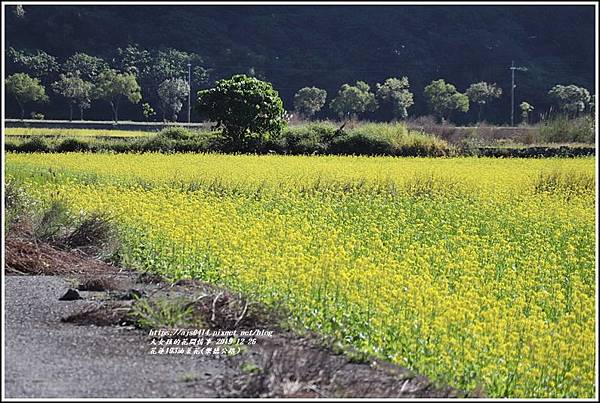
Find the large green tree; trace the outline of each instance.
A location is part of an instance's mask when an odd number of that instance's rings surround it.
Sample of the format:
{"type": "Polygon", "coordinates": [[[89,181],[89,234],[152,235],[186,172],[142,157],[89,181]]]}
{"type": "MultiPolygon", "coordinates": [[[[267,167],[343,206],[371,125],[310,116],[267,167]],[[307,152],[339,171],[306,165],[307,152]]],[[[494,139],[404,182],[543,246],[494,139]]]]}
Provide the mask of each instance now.
{"type": "Polygon", "coordinates": [[[116,70],[110,69],[104,71],[99,74],[95,82],[95,96],[99,99],[103,99],[109,103],[113,112],[114,121],[118,123],[118,110],[121,100],[126,99],[133,103],[138,103],[141,99],[141,94],[140,87],[134,75],[118,73],[116,70]]]}
{"type": "Polygon", "coordinates": [[[146,75],[147,75],[152,65],[152,61],[151,52],[145,49],[141,48],[136,44],[128,44],[125,48],[117,48],[116,55],[113,60],[113,65],[121,71],[135,75],[139,80],[146,75]]]}
{"type": "Polygon", "coordinates": [[[188,63],[190,63],[192,84],[197,86],[206,82],[208,78],[208,70],[203,67],[204,62],[200,55],[194,53],[190,53],[176,49],[168,48],[155,53],[150,73],[156,83],[161,83],[167,79],[188,77],[188,63]]]}
{"type": "Polygon", "coordinates": [[[304,87],[297,92],[294,96],[294,108],[297,113],[310,119],[316,113],[325,105],[327,94],[326,90],[314,87],[304,87]]]}
{"type": "Polygon", "coordinates": [[[52,88],[55,92],[68,100],[69,106],[69,120],[72,120],[73,112],[73,106],[77,106],[80,111],[80,120],[83,120],[83,113],[84,109],[90,109],[94,86],[91,82],[83,80],[82,78],[78,76],[61,74],[60,79],[52,84],[52,88]]]}
{"type": "Polygon", "coordinates": [[[372,112],[376,110],[377,106],[375,95],[371,92],[368,84],[362,81],[357,81],[356,85],[352,86],[348,84],[343,84],[335,97],[330,103],[330,107],[341,119],[355,118],[359,115],[368,112],[372,112]]]}
{"type": "Polygon", "coordinates": [[[157,50],[145,49],[136,44],[129,44],[125,47],[117,49],[116,55],[113,60],[114,66],[121,70],[135,75],[142,88],[144,99],[153,105],[162,107],[163,103],[159,94],[159,88],[166,80],[183,79],[188,80],[188,62],[190,66],[191,89],[198,88],[208,83],[209,70],[205,68],[203,59],[196,53],[183,51],[178,49],[168,48],[157,50]]]}
{"type": "Polygon", "coordinates": [[[502,94],[502,89],[498,87],[494,82],[493,84],[486,82],[482,81],[480,82],[471,84],[467,89],[465,93],[471,102],[479,105],[478,116],[478,122],[480,122],[483,110],[485,105],[490,103],[494,99],[500,98],[502,94]]]}
{"type": "Polygon", "coordinates": [[[444,121],[448,119],[453,111],[467,112],[469,109],[469,99],[466,95],[459,92],[453,84],[447,83],[442,79],[432,81],[424,90],[424,93],[430,108],[436,117],[441,120],[444,121]]]}
{"type": "Polygon", "coordinates": [[[184,99],[188,96],[190,89],[187,81],[180,78],[176,78],[172,79],[167,79],[161,83],[158,89],[158,94],[160,98],[161,109],[163,114],[163,120],[166,119],[168,113],[174,122],[177,120],[177,116],[181,109],[182,108],[184,99]]]}
{"type": "Polygon", "coordinates": [[[206,114],[210,120],[216,122],[218,127],[223,128],[223,133],[229,141],[229,145],[234,149],[248,151],[260,145],[260,140],[279,135],[285,124],[283,103],[277,91],[273,89],[272,84],[244,75],[235,75],[229,79],[224,79],[217,81],[215,87],[198,92],[198,108],[200,112],[206,114]]]}
{"type": "Polygon", "coordinates": [[[586,109],[591,99],[590,92],[586,89],[572,84],[570,85],[555,85],[548,93],[549,96],[555,100],[559,107],[561,109],[571,116],[575,116],[586,109]]]}
{"type": "Polygon", "coordinates": [[[9,47],[6,52],[9,71],[14,71],[23,72],[33,77],[41,80],[54,73],[58,72],[59,68],[57,58],[41,50],[37,50],[33,51],[29,50],[22,50],[9,47]]]}
{"type": "Polygon", "coordinates": [[[25,109],[25,105],[30,102],[36,102],[45,101],[48,99],[46,95],[44,86],[42,86],[39,79],[30,77],[30,76],[24,73],[16,73],[6,78],[5,83],[5,87],[8,93],[12,94],[15,98],[21,110],[21,119],[24,119],[25,109]]]}
{"type": "Polygon", "coordinates": [[[96,79],[100,73],[108,69],[109,67],[108,63],[101,58],[83,53],[75,53],[68,58],[63,65],[63,71],[67,74],[74,76],[78,76],[87,81],[92,81],[96,79]]]}
{"type": "Polygon", "coordinates": [[[389,78],[385,80],[383,84],[377,84],[377,98],[384,104],[386,103],[392,106],[392,114],[395,119],[406,119],[408,116],[408,109],[414,104],[413,95],[410,91],[410,85],[407,77],[403,77],[401,78],[389,78]]]}

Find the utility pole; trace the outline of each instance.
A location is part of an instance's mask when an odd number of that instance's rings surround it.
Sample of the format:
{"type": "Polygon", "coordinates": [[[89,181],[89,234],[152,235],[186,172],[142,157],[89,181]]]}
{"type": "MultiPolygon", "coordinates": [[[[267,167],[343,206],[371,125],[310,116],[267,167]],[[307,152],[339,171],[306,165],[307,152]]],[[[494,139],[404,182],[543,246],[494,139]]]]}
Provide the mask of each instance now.
{"type": "Polygon", "coordinates": [[[188,120],[188,124],[191,123],[191,63],[188,62],[187,66],[188,68],[188,116],[187,114],[188,120]]]}
{"type": "Polygon", "coordinates": [[[515,79],[515,70],[526,71],[527,71],[527,67],[515,67],[514,65],[514,61],[511,61],[511,68],[510,66],[511,74],[511,127],[514,127],[514,99],[515,79]]]}

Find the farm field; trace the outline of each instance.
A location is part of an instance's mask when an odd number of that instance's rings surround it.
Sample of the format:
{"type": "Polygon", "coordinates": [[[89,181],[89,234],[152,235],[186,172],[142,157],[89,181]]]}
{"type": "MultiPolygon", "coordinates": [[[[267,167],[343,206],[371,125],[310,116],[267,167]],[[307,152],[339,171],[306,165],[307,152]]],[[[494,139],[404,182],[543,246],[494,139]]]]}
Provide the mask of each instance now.
{"type": "Polygon", "coordinates": [[[45,128],[25,128],[9,127],[4,129],[4,136],[45,136],[68,137],[124,137],[122,138],[146,137],[154,134],[151,132],[128,130],[115,130],[87,129],[45,128]]]}
{"type": "Polygon", "coordinates": [[[345,343],[466,391],[481,388],[490,397],[593,397],[595,392],[595,158],[537,159],[247,156],[208,154],[7,154],[6,178],[24,183],[30,195],[45,201],[63,199],[73,211],[107,211],[120,226],[124,244],[122,258],[125,265],[157,271],[174,279],[196,277],[241,291],[271,306],[285,305],[297,326],[333,336],[345,343]]]}

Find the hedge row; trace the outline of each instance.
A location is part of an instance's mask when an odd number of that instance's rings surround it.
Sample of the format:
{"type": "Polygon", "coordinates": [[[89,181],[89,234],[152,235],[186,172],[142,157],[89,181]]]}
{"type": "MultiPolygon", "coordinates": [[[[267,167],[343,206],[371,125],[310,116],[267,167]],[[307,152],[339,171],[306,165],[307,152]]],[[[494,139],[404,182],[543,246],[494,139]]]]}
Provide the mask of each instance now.
{"type": "MultiPolygon", "coordinates": [[[[248,151],[261,154],[270,153],[296,155],[325,154],[332,155],[374,155],[431,157],[465,155],[476,155],[490,157],[574,157],[595,155],[595,148],[590,146],[582,147],[459,147],[451,146],[443,140],[427,134],[409,131],[401,124],[389,125],[369,124],[346,130],[341,130],[330,124],[311,124],[311,125],[288,128],[277,138],[257,140],[248,151]]],[[[128,153],[157,152],[167,153],[186,152],[194,153],[207,152],[217,152],[228,153],[241,151],[231,146],[219,132],[198,132],[180,128],[169,128],[162,131],[157,136],[124,139],[106,138],[72,138],[33,136],[27,139],[6,139],[5,146],[6,151],[17,152],[105,152],[128,153]]]]}
{"type": "MultiPolygon", "coordinates": [[[[297,155],[302,154],[376,155],[411,156],[441,156],[450,155],[452,150],[446,142],[426,134],[410,132],[402,125],[366,125],[347,130],[340,130],[332,124],[314,124],[310,125],[288,128],[277,138],[256,138],[246,151],[258,153],[271,153],[297,155]]],[[[129,139],[67,138],[47,138],[36,136],[21,142],[6,140],[6,150],[17,152],[171,152],[239,152],[218,132],[196,132],[181,128],[167,128],[155,136],[129,139]]]]}

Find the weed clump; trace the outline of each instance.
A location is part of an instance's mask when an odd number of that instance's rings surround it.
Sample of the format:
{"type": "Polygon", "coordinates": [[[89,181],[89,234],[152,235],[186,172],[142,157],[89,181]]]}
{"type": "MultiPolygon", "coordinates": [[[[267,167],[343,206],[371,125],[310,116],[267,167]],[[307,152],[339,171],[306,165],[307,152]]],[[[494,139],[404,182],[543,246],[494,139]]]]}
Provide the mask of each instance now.
{"type": "Polygon", "coordinates": [[[116,237],[116,231],[112,223],[107,215],[103,213],[91,213],[78,223],[74,229],[67,234],[61,241],[64,246],[73,249],[85,249],[90,253],[95,255],[110,245],[116,237]]]}
{"type": "Polygon", "coordinates": [[[43,242],[63,250],[76,249],[88,255],[103,258],[108,258],[114,255],[120,245],[118,232],[115,225],[106,213],[98,212],[85,213],[78,216],[71,213],[68,206],[64,201],[57,199],[53,200],[47,205],[43,205],[29,197],[24,189],[12,181],[7,181],[5,202],[6,214],[6,231],[22,237],[29,238],[36,242],[43,242]]]}
{"type": "Polygon", "coordinates": [[[187,301],[180,299],[171,300],[164,298],[151,301],[141,297],[134,302],[130,315],[138,327],[145,329],[184,327],[188,326],[192,323],[193,315],[193,305],[187,301]]]}
{"type": "Polygon", "coordinates": [[[46,242],[56,245],[62,243],[61,241],[63,238],[68,236],[68,228],[72,225],[73,219],[72,215],[69,212],[65,203],[59,200],[55,200],[51,202],[50,206],[43,211],[36,220],[34,217],[33,234],[35,239],[39,241],[46,242]]]}

